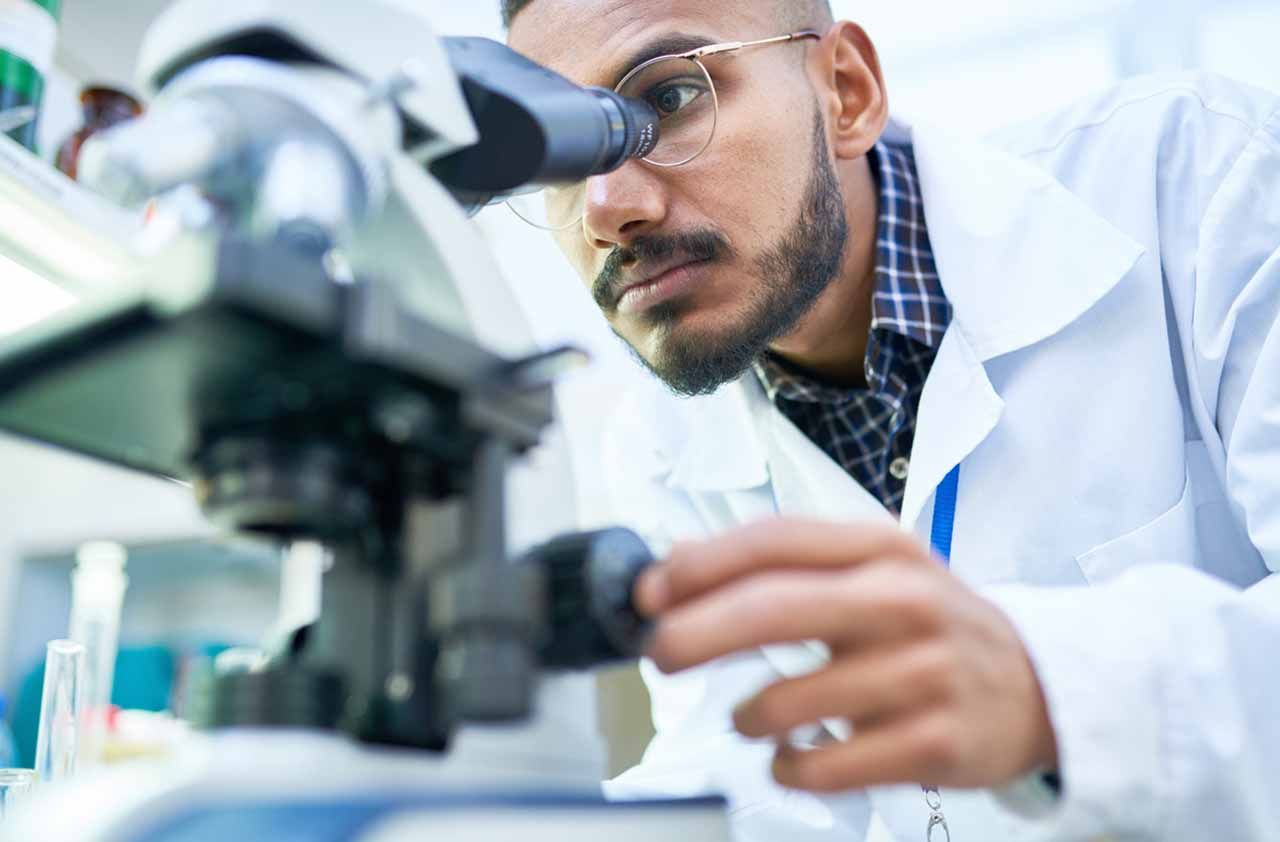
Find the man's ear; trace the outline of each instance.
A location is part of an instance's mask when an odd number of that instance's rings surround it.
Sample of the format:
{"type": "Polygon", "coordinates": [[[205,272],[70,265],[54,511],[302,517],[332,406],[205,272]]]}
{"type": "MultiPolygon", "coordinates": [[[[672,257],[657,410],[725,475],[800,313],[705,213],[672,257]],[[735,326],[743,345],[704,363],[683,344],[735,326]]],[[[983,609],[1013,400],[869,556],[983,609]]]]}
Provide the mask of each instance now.
{"type": "Polygon", "coordinates": [[[815,54],[810,70],[817,76],[815,80],[836,159],[853,159],[865,155],[879,139],[888,121],[889,115],[887,93],[877,51],[865,31],[855,23],[846,21],[836,23],[823,38],[815,54]]]}

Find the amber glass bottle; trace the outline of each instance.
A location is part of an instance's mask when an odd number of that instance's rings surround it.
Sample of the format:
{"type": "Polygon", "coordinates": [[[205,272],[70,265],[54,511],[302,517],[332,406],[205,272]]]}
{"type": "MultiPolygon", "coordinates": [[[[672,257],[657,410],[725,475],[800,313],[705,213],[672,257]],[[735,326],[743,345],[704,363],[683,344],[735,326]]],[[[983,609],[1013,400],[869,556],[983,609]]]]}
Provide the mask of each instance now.
{"type": "MultiPolygon", "coordinates": [[[[0,113],[24,106],[39,108],[45,82],[53,57],[61,0],[4,0],[0,5],[0,113]]],[[[10,131],[9,135],[32,151],[36,151],[37,121],[33,119],[10,131]]]]}
{"type": "Polygon", "coordinates": [[[143,109],[140,103],[127,93],[110,87],[98,86],[84,89],[80,96],[84,125],[67,139],[60,148],[56,158],[57,168],[73,179],[77,178],[77,166],[82,145],[93,135],[140,115],[143,109]]]}

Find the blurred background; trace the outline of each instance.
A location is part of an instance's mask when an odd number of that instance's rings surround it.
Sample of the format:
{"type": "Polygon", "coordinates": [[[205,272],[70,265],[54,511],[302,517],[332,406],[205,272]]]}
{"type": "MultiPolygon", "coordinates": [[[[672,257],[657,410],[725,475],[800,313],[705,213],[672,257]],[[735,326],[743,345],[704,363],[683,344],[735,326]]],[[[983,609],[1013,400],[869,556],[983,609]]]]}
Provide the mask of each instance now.
{"type": "MultiPolygon", "coordinates": [[[[172,654],[255,640],[275,618],[276,559],[268,548],[213,541],[183,487],[136,477],[0,436],[0,690],[21,708],[45,640],[65,634],[70,562],[78,541],[112,538],[131,546],[122,644],[141,653],[139,680],[116,685],[142,693],[131,704],[164,704],[160,686],[173,681],[181,663],[172,654]]],[[[880,48],[897,113],[943,123],[979,135],[1047,111],[1129,76],[1199,67],[1280,92],[1280,4],[1273,0],[973,0],[906,0],[893,4],[835,0],[835,14],[862,22],[880,48]]],[[[604,411],[638,370],[601,321],[591,301],[548,241],[501,208],[481,214],[481,223],[543,344],[571,343],[589,349],[597,364],[564,384],[560,397],[577,470],[579,521],[588,526],[605,519],[595,451],[604,411]]],[[[143,33],[168,0],[64,0],[56,63],[45,98],[40,144],[47,157],[81,121],[77,92],[92,82],[132,89],[134,61],[143,33]]],[[[646,700],[633,672],[623,672],[601,681],[602,721],[611,738],[615,770],[633,762],[648,736],[646,700]]],[[[0,256],[0,336],[33,322],[71,303],[71,295],[0,256]]],[[[430,5],[443,33],[502,37],[495,0],[402,0],[430,5]]]]}

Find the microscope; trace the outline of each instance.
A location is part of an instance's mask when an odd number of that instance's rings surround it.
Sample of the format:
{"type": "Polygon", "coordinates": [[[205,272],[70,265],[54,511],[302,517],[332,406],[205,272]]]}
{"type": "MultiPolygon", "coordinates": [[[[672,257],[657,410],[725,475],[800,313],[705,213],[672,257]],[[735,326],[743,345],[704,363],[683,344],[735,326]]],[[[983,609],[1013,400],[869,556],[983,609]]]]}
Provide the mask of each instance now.
{"type": "Polygon", "coordinates": [[[564,535],[512,557],[507,539],[509,471],[554,433],[552,381],[582,356],[571,348],[533,354],[518,309],[468,214],[508,195],[610,171],[648,152],[657,139],[658,117],[645,103],[577,86],[489,40],[437,38],[415,4],[386,0],[296,3],[291,0],[182,0],[152,26],[140,58],[140,80],[155,100],[147,116],[111,131],[85,149],[80,168],[94,188],[125,207],[151,206],[150,251],[142,278],[0,345],[0,429],[188,485],[212,523],[280,542],[319,541],[330,554],[319,619],[282,639],[264,666],[221,674],[209,691],[209,722],[218,734],[198,762],[50,789],[6,838],[117,842],[197,842],[228,839],[368,840],[530,838],[727,839],[722,803],[715,799],[610,806],[585,781],[514,774],[506,767],[548,703],[539,692],[545,674],[589,669],[640,654],[647,627],[631,606],[632,586],[653,559],[640,539],[624,529],[564,535]]]}

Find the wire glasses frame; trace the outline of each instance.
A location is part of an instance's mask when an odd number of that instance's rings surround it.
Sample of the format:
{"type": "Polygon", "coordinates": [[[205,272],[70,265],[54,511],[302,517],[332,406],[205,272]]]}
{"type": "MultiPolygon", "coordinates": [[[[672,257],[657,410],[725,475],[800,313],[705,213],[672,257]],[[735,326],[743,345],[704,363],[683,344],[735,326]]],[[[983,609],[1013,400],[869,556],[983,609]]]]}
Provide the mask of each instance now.
{"type": "MultiPolygon", "coordinates": [[[[682,53],[659,56],[642,63],[627,73],[615,88],[615,92],[626,96],[629,88],[647,72],[666,63],[681,61],[696,65],[710,95],[711,106],[710,123],[704,138],[695,140],[687,152],[682,152],[669,162],[654,157],[663,146],[661,129],[659,143],[644,161],[652,166],[663,168],[673,168],[687,165],[700,156],[713,142],[718,122],[720,105],[714,82],[702,59],[752,48],[787,43],[803,39],[821,39],[821,34],[812,30],[804,30],[779,36],[743,42],[739,41],[712,44],[682,53]]],[[[541,229],[555,232],[567,230],[581,224],[583,216],[582,212],[570,213],[570,221],[562,225],[542,224],[532,213],[522,212],[513,202],[507,201],[509,209],[528,224],[541,229]]],[[[552,201],[552,194],[580,190],[581,183],[562,187],[555,187],[524,197],[530,201],[552,201]]]]}

